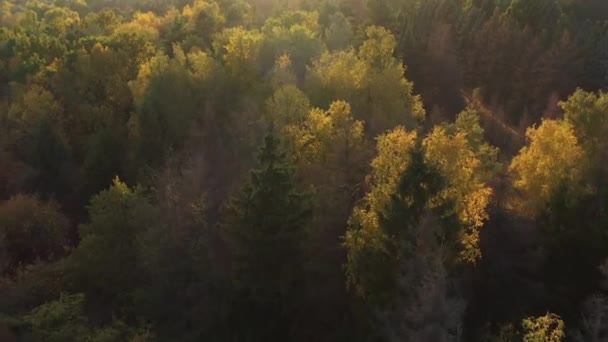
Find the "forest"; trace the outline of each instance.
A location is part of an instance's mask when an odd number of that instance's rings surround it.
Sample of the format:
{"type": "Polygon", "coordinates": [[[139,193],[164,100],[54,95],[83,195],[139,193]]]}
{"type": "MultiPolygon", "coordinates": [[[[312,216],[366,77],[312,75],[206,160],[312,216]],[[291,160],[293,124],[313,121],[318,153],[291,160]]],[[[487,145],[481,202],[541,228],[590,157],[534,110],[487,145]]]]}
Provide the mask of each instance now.
{"type": "Polygon", "coordinates": [[[87,342],[219,341],[234,342],[310,341],[387,342],[608,342],[608,0],[0,0],[0,341],[87,342]]]}

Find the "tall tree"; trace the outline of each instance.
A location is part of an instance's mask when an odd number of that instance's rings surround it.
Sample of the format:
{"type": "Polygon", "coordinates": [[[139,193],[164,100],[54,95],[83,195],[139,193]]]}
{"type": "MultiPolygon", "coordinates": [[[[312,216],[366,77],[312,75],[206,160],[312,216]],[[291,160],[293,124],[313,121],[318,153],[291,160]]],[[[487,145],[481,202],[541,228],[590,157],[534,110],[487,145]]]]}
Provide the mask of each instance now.
{"type": "MultiPolygon", "coordinates": [[[[424,161],[424,154],[418,149],[412,151],[408,167],[400,177],[396,188],[385,205],[377,213],[377,232],[370,232],[376,235],[376,245],[366,244],[378,249],[360,248],[366,239],[371,239],[370,233],[363,235],[360,230],[363,226],[352,225],[346,240],[346,245],[349,250],[349,259],[346,266],[349,279],[359,290],[364,289],[367,300],[378,320],[379,327],[386,339],[397,341],[404,340],[443,341],[460,337],[461,317],[464,311],[464,303],[453,290],[454,284],[449,269],[455,255],[457,239],[454,229],[458,224],[455,216],[451,214],[450,202],[439,203],[435,200],[444,186],[440,173],[424,161]]],[[[357,224],[357,216],[350,222],[357,224]]]]}
{"type": "Polygon", "coordinates": [[[252,171],[249,179],[239,196],[232,201],[227,214],[225,225],[234,249],[234,273],[238,301],[235,307],[235,335],[252,340],[261,341],[272,339],[288,339],[297,307],[292,302],[298,298],[298,286],[302,276],[302,244],[305,237],[305,229],[311,217],[311,212],[305,196],[296,191],[292,179],[292,172],[286,162],[285,154],[279,150],[279,142],[272,131],[267,135],[259,155],[259,167],[252,171]]]}
{"type": "Polygon", "coordinates": [[[69,257],[67,268],[67,276],[74,290],[85,293],[88,301],[95,303],[103,314],[103,309],[124,309],[131,301],[131,293],[139,284],[141,278],[137,261],[137,236],[146,229],[159,223],[155,209],[151,204],[141,188],[132,189],[115,177],[113,185],[92,198],[89,207],[89,223],[81,226],[80,231],[81,242],[78,247],[69,257]]]}
{"type": "Polygon", "coordinates": [[[441,196],[444,200],[454,201],[455,209],[464,229],[460,234],[461,252],[461,259],[473,264],[481,258],[480,241],[480,231],[489,217],[488,210],[493,191],[488,184],[493,178],[499,166],[497,162],[498,150],[486,143],[483,138],[483,130],[479,123],[479,115],[474,109],[470,108],[458,114],[455,124],[436,127],[423,141],[426,160],[440,172],[446,180],[446,187],[441,196]]]}

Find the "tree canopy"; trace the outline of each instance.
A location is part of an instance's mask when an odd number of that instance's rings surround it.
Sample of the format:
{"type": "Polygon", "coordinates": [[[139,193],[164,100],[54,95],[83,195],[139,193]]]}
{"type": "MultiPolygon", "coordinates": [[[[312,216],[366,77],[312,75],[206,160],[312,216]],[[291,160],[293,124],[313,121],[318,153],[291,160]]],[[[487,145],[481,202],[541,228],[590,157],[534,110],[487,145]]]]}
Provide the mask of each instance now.
{"type": "Polygon", "coordinates": [[[0,0],[0,340],[61,341],[606,341],[606,269],[608,242],[608,4],[600,0],[0,0]]]}

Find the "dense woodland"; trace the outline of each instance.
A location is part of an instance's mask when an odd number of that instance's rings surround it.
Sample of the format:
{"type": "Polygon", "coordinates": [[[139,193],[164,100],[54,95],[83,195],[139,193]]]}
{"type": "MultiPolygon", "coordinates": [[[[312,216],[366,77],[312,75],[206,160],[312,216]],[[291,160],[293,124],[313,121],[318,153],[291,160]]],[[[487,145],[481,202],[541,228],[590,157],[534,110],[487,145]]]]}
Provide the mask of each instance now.
{"type": "Polygon", "coordinates": [[[81,341],[395,341],[432,342],[465,341],[509,342],[608,341],[608,0],[0,0],[0,341],[81,341]]]}

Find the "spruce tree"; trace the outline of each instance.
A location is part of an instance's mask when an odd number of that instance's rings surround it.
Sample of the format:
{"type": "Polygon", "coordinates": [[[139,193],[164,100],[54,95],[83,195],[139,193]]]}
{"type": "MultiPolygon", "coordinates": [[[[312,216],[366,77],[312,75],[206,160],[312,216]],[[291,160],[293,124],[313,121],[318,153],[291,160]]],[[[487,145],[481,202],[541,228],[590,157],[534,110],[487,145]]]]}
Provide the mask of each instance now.
{"type": "Polygon", "coordinates": [[[226,224],[234,251],[233,267],[237,302],[234,332],[247,340],[281,340],[288,337],[290,323],[287,318],[293,316],[293,300],[298,297],[297,290],[302,274],[302,243],[305,236],[305,229],[311,218],[311,213],[307,197],[296,190],[292,178],[292,170],[286,162],[285,154],[280,151],[279,143],[271,128],[258,157],[259,167],[251,172],[250,177],[239,196],[230,203],[226,224]]]}

